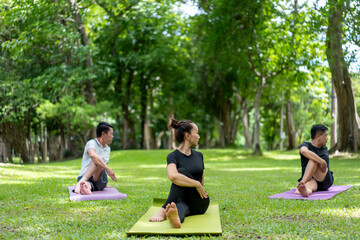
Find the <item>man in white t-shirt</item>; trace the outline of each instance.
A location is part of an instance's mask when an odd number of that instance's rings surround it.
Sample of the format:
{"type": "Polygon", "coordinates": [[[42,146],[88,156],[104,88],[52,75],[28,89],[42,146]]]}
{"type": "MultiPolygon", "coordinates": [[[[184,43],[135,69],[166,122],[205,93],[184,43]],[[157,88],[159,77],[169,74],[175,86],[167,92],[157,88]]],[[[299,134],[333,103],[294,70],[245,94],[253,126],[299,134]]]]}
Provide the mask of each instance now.
{"type": "Polygon", "coordinates": [[[110,155],[110,147],[107,145],[111,144],[113,137],[113,127],[111,124],[104,122],[100,122],[97,127],[96,132],[97,137],[94,139],[88,141],[85,147],[83,156],[81,169],[80,174],[77,178],[77,183],[74,192],[79,194],[90,195],[92,191],[102,191],[106,187],[108,180],[107,174],[109,175],[113,181],[118,181],[114,173],[107,165],[109,161],[110,155]]]}

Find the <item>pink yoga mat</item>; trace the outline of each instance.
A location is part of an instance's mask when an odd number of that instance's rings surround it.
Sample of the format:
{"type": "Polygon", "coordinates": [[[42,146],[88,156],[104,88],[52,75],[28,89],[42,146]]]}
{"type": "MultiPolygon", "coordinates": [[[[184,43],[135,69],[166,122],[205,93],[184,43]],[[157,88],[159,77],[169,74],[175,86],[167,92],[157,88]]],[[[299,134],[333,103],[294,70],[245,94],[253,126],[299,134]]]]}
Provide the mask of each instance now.
{"type": "Polygon", "coordinates": [[[284,199],[295,199],[314,200],[324,200],[329,199],[342,192],[349,189],[350,188],[354,186],[350,185],[351,186],[344,185],[333,185],[327,190],[329,191],[318,191],[313,193],[308,197],[303,197],[299,194],[295,194],[295,189],[290,190],[282,193],[273,195],[268,198],[275,199],[273,198],[284,199]]]}
{"type": "Polygon", "coordinates": [[[73,192],[74,186],[70,186],[68,187],[70,196],[69,199],[72,201],[77,201],[96,200],[112,200],[123,199],[127,197],[127,194],[120,193],[117,189],[113,188],[106,188],[102,191],[96,191],[92,192],[92,195],[85,195],[77,194],[73,192]]]}

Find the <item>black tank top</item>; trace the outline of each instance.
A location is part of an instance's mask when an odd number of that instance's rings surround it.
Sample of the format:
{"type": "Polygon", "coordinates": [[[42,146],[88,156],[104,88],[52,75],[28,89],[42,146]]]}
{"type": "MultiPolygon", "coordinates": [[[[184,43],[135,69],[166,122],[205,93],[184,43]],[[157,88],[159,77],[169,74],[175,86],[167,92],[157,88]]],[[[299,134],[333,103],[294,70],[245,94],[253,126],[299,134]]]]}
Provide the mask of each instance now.
{"type": "Polygon", "coordinates": [[[194,150],[191,150],[191,154],[188,156],[182,153],[178,150],[176,150],[167,155],[167,163],[168,165],[172,163],[176,165],[177,169],[182,168],[184,168],[188,170],[195,179],[196,180],[200,182],[202,181],[203,171],[204,169],[203,154],[194,150]]]}

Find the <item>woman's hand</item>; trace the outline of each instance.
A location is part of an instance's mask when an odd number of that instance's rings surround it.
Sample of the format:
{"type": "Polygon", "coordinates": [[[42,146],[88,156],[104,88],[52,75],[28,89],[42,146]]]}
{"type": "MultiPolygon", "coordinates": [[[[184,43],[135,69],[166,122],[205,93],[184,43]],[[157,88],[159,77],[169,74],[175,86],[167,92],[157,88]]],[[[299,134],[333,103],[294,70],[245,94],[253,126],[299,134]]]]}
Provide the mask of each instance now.
{"type": "Polygon", "coordinates": [[[196,188],[201,198],[208,198],[208,196],[206,192],[200,182],[199,183],[198,187],[197,185],[196,188]]]}

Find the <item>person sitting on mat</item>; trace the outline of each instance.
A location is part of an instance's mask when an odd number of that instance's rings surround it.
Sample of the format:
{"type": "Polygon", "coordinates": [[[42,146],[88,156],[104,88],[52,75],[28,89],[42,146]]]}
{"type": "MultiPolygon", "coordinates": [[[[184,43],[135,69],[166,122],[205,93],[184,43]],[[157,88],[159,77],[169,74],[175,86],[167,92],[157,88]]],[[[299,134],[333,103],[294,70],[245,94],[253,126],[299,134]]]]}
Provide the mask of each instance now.
{"type": "Polygon", "coordinates": [[[113,137],[113,127],[111,124],[104,122],[100,122],[97,127],[96,132],[97,137],[94,139],[88,141],[85,147],[83,156],[81,169],[80,174],[77,178],[77,183],[74,192],[79,194],[87,195],[91,195],[93,191],[102,191],[106,187],[108,180],[107,173],[111,178],[112,180],[117,181],[117,179],[114,173],[107,165],[109,161],[110,155],[110,147],[107,145],[111,144],[113,137]]]}
{"type": "Polygon", "coordinates": [[[168,177],[172,183],[168,197],[165,203],[162,207],[149,221],[154,222],[160,222],[168,218],[174,228],[180,228],[186,216],[192,215],[203,214],[207,211],[210,201],[209,197],[204,189],[204,165],[202,153],[193,150],[190,148],[197,146],[200,138],[197,125],[189,120],[183,120],[179,122],[172,118],[171,127],[175,129],[175,138],[179,144],[179,148],[167,155],[167,173],[168,177]]]}
{"type": "Polygon", "coordinates": [[[313,125],[311,129],[311,142],[305,142],[300,145],[300,151],[302,171],[302,175],[297,186],[295,193],[300,194],[304,197],[307,197],[316,191],[325,191],[329,189],[332,185],[334,181],[333,174],[330,170],[329,165],[329,156],[328,151],[326,145],[328,139],[327,134],[328,128],[323,125],[313,125]]]}

